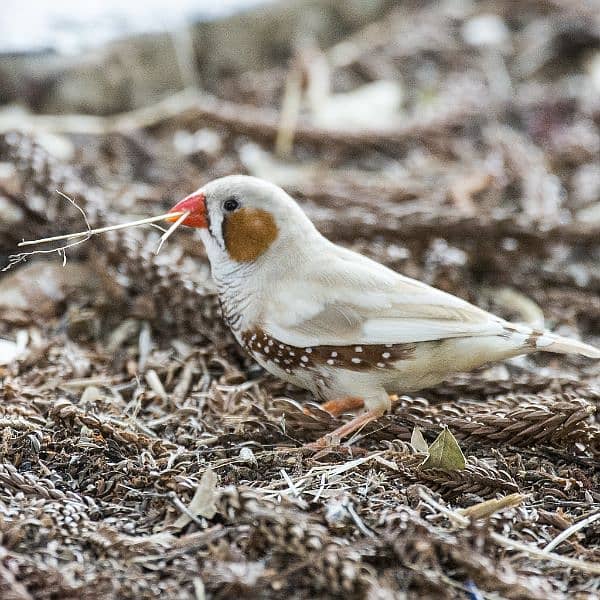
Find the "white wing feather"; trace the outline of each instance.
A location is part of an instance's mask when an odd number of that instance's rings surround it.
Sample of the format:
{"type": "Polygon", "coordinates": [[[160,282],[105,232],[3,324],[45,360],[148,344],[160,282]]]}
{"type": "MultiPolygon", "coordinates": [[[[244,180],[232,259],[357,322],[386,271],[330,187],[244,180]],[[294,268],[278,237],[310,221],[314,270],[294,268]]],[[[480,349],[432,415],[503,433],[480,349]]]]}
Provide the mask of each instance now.
{"type": "Polygon", "coordinates": [[[293,275],[280,282],[282,291],[268,299],[263,314],[263,327],[268,333],[284,343],[299,347],[322,345],[385,344],[411,343],[461,337],[497,335],[504,332],[505,321],[459,298],[397,273],[369,259],[348,250],[334,246],[334,251],[328,250],[326,262],[317,266],[307,265],[294,271],[293,275]]]}

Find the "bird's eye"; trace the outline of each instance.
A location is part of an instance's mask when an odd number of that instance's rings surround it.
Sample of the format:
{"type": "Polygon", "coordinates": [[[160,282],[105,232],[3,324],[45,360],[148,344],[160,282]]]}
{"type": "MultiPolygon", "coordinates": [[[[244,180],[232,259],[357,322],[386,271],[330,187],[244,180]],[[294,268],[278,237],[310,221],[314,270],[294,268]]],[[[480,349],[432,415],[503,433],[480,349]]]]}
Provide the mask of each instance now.
{"type": "Polygon", "coordinates": [[[235,198],[231,197],[233,198],[229,198],[224,202],[223,206],[224,210],[230,212],[236,210],[240,205],[239,201],[235,198]]]}

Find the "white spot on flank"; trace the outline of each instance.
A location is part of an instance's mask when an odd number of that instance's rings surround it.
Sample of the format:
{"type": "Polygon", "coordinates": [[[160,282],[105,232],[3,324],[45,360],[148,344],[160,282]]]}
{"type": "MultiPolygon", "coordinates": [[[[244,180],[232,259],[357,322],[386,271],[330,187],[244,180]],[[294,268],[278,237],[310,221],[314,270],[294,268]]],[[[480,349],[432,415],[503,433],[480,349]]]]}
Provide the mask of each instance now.
{"type": "Polygon", "coordinates": [[[257,340],[256,339],[257,336],[255,332],[251,337],[251,341],[257,340]]]}
{"type": "Polygon", "coordinates": [[[292,351],[290,351],[289,354],[291,356],[295,356],[295,353],[292,351]]]}
{"type": "Polygon", "coordinates": [[[278,344],[279,348],[282,349],[284,348],[284,345],[282,344],[278,344]]]}
{"type": "Polygon", "coordinates": [[[392,348],[393,346],[393,344],[385,344],[385,347],[388,348],[392,348]]]}
{"type": "Polygon", "coordinates": [[[301,361],[305,363],[308,362],[308,357],[304,355],[301,357],[301,361]]]}
{"type": "Polygon", "coordinates": [[[338,356],[338,353],[334,351],[331,353],[331,357],[334,358],[338,356]]]}
{"type": "Polygon", "coordinates": [[[271,339],[269,339],[268,344],[269,346],[273,346],[273,340],[271,339]]]}
{"type": "Polygon", "coordinates": [[[328,359],[327,362],[327,364],[332,365],[334,364],[334,360],[332,359],[328,359]]]}
{"type": "Polygon", "coordinates": [[[312,352],[312,348],[308,347],[309,348],[305,348],[305,352],[307,353],[311,353],[312,352]]]}
{"type": "Polygon", "coordinates": [[[382,352],[382,357],[385,359],[391,358],[389,357],[391,356],[389,352],[384,352],[383,354],[382,352]]]}
{"type": "Polygon", "coordinates": [[[304,363],[300,363],[300,365],[301,367],[306,368],[306,364],[304,363]]]}
{"type": "Polygon", "coordinates": [[[355,352],[360,353],[364,350],[363,349],[361,346],[356,346],[355,348],[355,352]]]}
{"type": "Polygon", "coordinates": [[[265,346],[264,351],[267,355],[268,354],[270,350],[269,346],[265,346]]]}
{"type": "Polygon", "coordinates": [[[280,363],[280,360],[277,358],[275,358],[274,361],[276,363],[280,363]]]}
{"type": "Polygon", "coordinates": [[[261,348],[262,346],[260,342],[258,342],[257,345],[258,348],[261,348]]]}
{"type": "Polygon", "coordinates": [[[358,364],[361,363],[361,359],[355,357],[351,359],[352,363],[358,364]]]}
{"type": "Polygon", "coordinates": [[[382,368],[386,367],[385,366],[385,364],[383,363],[377,363],[377,367],[382,368]]]}

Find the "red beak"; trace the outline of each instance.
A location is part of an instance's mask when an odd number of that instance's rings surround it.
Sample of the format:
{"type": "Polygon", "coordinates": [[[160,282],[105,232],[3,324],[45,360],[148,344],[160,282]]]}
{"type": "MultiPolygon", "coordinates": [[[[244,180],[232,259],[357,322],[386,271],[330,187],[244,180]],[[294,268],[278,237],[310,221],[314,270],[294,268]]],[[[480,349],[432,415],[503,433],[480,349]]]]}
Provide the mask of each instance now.
{"type": "MultiPolygon", "coordinates": [[[[189,211],[190,215],[181,224],[191,227],[200,228],[207,228],[208,226],[206,211],[206,199],[204,194],[200,193],[195,193],[186,197],[171,208],[169,212],[175,212],[179,213],[189,211]]],[[[175,222],[179,217],[176,216],[172,217],[166,217],[166,220],[170,222],[175,222]]]]}

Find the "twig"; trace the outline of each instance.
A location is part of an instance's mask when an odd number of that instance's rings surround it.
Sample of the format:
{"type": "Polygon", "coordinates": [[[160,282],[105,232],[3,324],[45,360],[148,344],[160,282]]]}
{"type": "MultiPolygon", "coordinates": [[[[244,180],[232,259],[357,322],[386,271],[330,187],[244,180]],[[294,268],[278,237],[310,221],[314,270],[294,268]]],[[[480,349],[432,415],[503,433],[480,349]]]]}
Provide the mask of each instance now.
{"type": "Polygon", "coordinates": [[[517,550],[524,553],[529,557],[541,560],[547,560],[584,572],[600,575],[600,563],[594,563],[577,559],[566,557],[540,549],[530,545],[516,541],[495,532],[490,532],[490,536],[495,542],[509,550],[517,550]]]}
{"type": "Polygon", "coordinates": [[[596,512],[588,517],[577,522],[566,529],[549,543],[544,547],[543,552],[549,552],[555,549],[559,545],[573,534],[596,521],[600,518],[600,512],[596,512]]]}
{"type": "Polygon", "coordinates": [[[171,235],[181,224],[189,215],[191,211],[184,211],[179,217],[169,228],[161,237],[159,243],[155,252],[156,255],[158,255],[163,245],[166,241],[171,235]]]}
{"type": "MultiPolygon", "coordinates": [[[[117,225],[104,227],[87,231],[68,234],[35,240],[23,241],[17,244],[19,247],[73,238],[78,237],[90,236],[95,235],[113,230],[117,230],[155,222],[171,217],[180,217],[187,213],[183,212],[173,212],[117,225]]],[[[45,252],[52,252],[57,250],[55,249],[45,252]]]]}
{"type": "MultiPolygon", "coordinates": [[[[275,139],[279,128],[280,116],[277,111],[263,107],[226,101],[206,93],[202,93],[188,88],[149,106],[107,117],[76,114],[54,115],[33,115],[26,112],[16,115],[12,112],[7,116],[0,114],[0,133],[10,130],[61,133],[83,133],[91,135],[105,135],[152,127],[174,118],[195,123],[201,121],[210,126],[224,126],[236,133],[272,143],[275,139]]],[[[402,124],[387,128],[380,127],[354,131],[345,131],[299,123],[295,130],[295,139],[299,142],[315,145],[321,148],[325,144],[354,148],[379,147],[438,133],[440,129],[462,124],[471,117],[481,113],[481,109],[474,107],[464,109],[460,108],[448,115],[423,118],[418,116],[406,119],[402,124]]],[[[493,108],[487,103],[485,114],[493,108]]]]}
{"type": "Polygon", "coordinates": [[[352,519],[357,527],[365,536],[373,538],[376,537],[374,532],[366,526],[360,517],[355,510],[351,502],[346,503],[346,508],[352,519]]]}
{"type": "Polygon", "coordinates": [[[287,75],[281,107],[279,126],[276,136],[275,145],[275,152],[278,157],[285,157],[290,154],[293,146],[294,137],[300,112],[302,97],[302,78],[300,70],[296,65],[292,65],[287,75]]]}
{"type": "Polygon", "coordinates": [[[175,54],[182,84],[185,89],[196,90],[200,87],[200,83],[197,71],[195,67],[195,53],[193,37],[189,25],[183,25],[175,32],[171,33],[170,37],[175,54]]]}
{"type": "Polygon", "coordinates": [[[66,263],[66,257],[65,250],[85,242],[90,238],[85,238],[51,250],[37,250],[29,252],[25,252],[9,255],[9,263],[0,270],[3,272],[8,271],[14,266],[28,259],[28,257],[39,254],[48,254],[56,252],[63,257],[63,267],[66,263]]]}
{"type": "Polygon", "coordinates": [[[464,509],[457,511],[461,514],[471,519],[479,519],[488,517],[497,512],[506,508],[511,508],[516,507],[529,497],[519,493],[514,493],[499,499],[492,499],[484,501],[464,509]]]}
{"type": "Polygon", "coordinates": [[[137,556],[130,559],[132,563],[144,563],[154,561],[167,561],[186,553],[201,548],[222,537],[232,532],[219,524],[210,528],[188,534],[179,539],[179,543],[168,550],[163,551],[158,554],[137,556]]]}
{"type": "Polygon", "coordinates": [[[72,204],[81,214],[83,218],[87,228],[88,233],[92,230],[86,214],[84,210],[71,198],[67,195],[59,190],[55,190],[58,194],[72,204]]]}
{"type": "Polygon", "coordinates": [[[287,473],[282,467],[280,471],[281,474],[288,486],[293,495],[298,498],[300,497],[300,493],[287,473]]]}
{"type": "Polygon", "coordinates": [[[162,400],[166,400],[168,396],[160,379],[158,375],[155,370],[151,369],[145,373],[145,377],[146,381],[150,387],[162,400]]]}
{"type": "MultiPolygon", "coordinates": [[[[14,266],[26,260],[31,256],[37,254],[47,254],[57,252],[62,258],[62,263],[64,267],[66,264],[66,254],[65,250],[68,248],[73,247],[86,241],[91,237],[92,231],[86,215],[83,209],[71,198],[59,190],[55,190],[58,194],[72,204],[82,215],[85,223],[87,227],[87,231],[81,232],[80,236],[85,238],[51,250],[38,250],[30,252],[25,252],[14,254],[9,256],[9,262],[2,270],[2,272],[7,271],[14,266]]],[[[26,243],[19,243],[18,246],[26,245],[26,243]]]]}
{"type": "MultiPolygon", "coordinates": [[[[600,563],[594,563],[566,557],[514,540],[490,530],[489,535],[491,539],[501,546],[509,550],[515,550],[525,553],[529,558],[550,561],[584,572],[600,575],[600,563]]],[[[471,520],[452,510],[445,507],[430,496],[424,490],[420,489],[419,494],[424,501],[444,514],[457,525],[461,527],[467,527],[471,520]]]]}

